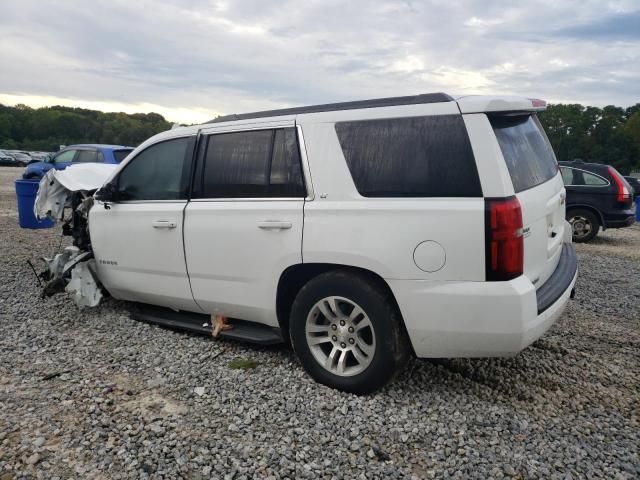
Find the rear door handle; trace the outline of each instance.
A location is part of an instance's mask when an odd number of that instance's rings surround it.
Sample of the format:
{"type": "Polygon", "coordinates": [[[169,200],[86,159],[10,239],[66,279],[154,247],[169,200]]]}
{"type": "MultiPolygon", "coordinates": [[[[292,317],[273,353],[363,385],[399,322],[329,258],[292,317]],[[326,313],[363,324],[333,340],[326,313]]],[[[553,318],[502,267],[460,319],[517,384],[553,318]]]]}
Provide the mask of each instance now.
{"type": "Polygon", "coordinates": [[[285,221],[262,221],[257,223],[260,229],[266,229],[281,230],[288,229],[292,228],[292,223],[285,221]]]}
{"type": "Polygon", "coordinates": [[[174,221],[157,220],[152,222],[153,229],[154,228],[163,228],[172,229],[177,227],[177,223],[174,221]]]}

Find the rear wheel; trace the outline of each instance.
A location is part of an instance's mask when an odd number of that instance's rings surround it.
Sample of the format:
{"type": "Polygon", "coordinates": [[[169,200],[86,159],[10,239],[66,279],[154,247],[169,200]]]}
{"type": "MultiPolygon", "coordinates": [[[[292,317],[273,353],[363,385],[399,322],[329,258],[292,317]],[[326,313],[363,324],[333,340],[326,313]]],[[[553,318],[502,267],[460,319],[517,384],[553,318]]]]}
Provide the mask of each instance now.
{"type": "Polygon", "coordinates": [[[401,320],[393,301],[385,290],[363,275],[340,271],[324,273],[310,281],[299,292],[292,307],[290,333],[293,346],[305,370],[317,381],[333,388],[357,394],[366,394],[379,389],[392,379],[408,359],[408,344],[401,326],[401,320]]]}
{"type": "Polygon", "coordinates": [[[567,218],[572,227],[573,241],[579,243],[587,242],[593,239],[597,234],[600,227],[600,223],[596,214],[589,210],[583,209],[576,209],[568,211],[567,218]]]}

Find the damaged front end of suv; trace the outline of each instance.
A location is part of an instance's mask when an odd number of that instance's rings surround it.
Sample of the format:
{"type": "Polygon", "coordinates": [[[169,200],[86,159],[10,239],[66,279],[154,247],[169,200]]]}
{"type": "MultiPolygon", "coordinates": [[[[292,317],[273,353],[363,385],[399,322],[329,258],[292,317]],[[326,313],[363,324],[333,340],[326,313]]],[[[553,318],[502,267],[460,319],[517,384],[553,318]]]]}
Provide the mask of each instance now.
{"type": "Polygon", "coordinates": [[[65,170],[50,170],[40,182],[38,193],[34,205],[34,213],[37,219],[50,218],[62,225],[62,235],[72,237],[72,244],[50,258],[42,257],[46,269],[39,274],[39,278],[45,282],[42,291],[42,296],[47,297],[65,291],[70,293],[78,307],[93,307],[98,305],[103,296],[102,289],[97,275],[88,224],[89,212],[94,203],[93,195],[113,173],[116,165],[97,164],[73,165],[65,170]]]}

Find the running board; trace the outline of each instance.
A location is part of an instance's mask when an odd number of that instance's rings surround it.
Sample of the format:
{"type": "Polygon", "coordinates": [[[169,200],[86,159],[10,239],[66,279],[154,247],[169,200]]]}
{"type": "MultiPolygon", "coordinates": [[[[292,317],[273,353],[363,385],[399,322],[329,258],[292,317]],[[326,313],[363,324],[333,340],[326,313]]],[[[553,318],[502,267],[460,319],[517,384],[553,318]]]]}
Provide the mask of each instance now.
{"type": "MultiPolygon", "coordinates": [[[[142,304],[138,304],[130,310],[132,318],[143,322],[202,335],[211,336],[212,332],[211,320],[209,315],[182,311],[176,311],[166,308],[142,304]]],[[[229,339],[263,345],[270,345],[284,343],[280,329],[249,321],[229,318],[228,323],[233,327],[229,330],[221,331],[218,338],[229,339]]]]}

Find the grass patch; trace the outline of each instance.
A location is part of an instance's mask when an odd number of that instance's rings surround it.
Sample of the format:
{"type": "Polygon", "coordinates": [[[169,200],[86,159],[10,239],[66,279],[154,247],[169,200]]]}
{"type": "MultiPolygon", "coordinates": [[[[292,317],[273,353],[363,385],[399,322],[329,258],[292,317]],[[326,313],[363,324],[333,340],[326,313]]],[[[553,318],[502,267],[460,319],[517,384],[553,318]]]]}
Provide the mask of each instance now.
{"type": "Polygon", "coordinates": [[[254,369],[258,366],[258,362],[252,359],[241,358],[239,359],[235,359],[228,363],[228,367],[232,369],[238,369],[247,370],[254,369]]]}

